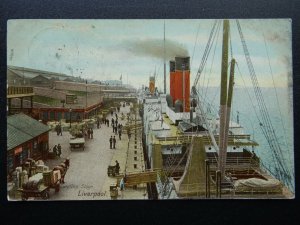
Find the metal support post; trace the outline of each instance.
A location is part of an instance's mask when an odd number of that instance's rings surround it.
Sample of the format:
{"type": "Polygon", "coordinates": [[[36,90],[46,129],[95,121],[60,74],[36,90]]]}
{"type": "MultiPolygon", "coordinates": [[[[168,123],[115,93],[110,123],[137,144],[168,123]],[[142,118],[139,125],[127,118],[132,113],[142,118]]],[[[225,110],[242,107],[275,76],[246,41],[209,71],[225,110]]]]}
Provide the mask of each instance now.
{"type": "Polygon", "coordinates": [[[207,160],[209,159],[205,160],[205,165],[206,165],[205,169],[206,181],[206,198],[210,198],[210,169],[209,160],[207,160]]]}
{"type": "Polygon", "coordinates": [[[222,171],[218,170],[216,172],[216,198],[221,198],[221,172],[222,171]]]}

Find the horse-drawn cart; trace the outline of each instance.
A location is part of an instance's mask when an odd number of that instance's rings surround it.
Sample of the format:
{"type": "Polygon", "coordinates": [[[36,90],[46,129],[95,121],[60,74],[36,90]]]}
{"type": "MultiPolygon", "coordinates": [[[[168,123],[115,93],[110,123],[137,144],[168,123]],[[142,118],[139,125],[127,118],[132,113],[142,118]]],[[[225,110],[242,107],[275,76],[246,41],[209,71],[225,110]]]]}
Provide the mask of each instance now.
{"type": "Polygon", "coordinates": [[[69,167],[70,163],[69,159],[67,159],[62,163],[54,167],[53,170],[43,171],[42,173],[38,173],[31,177],[29,179],[27,182],[22,184],[22,188],[19,188],[18,191],[21,192],[21,196],[22,200],[26,200],[30,197],[35,197],[33,198],[39,197],[43,199],[48,199],[50,195],[49,194],[51,188],[55,189],[55,193],[60,191],[60,184],[64,183],[64,178],[69,167]]]}
{"type": "Polygon", "coordinates": [[[71,138],[69,143],[70,145],[71,150],[75,149],[76,148],[82,148],[83,151],[85,147],[85,139],[83,138],[71,138]]]}
{"type": "MultiPolygon", "coordinates": [[[[39,197],[43,199],[48,199],[50,195],[49,194],[51,188],[55,189],[55,192],[59,192],[60,188],[60,183],[64,182],[63,181],[63,177],[60,175],[60,171],[58,177],[57,175],[58,173],[53,171],[49,171],[47,177],[46,173],[43,173],[43,180],[42,182],[33,180],[23,184],[22,188],[19,188],[18,191],[21,192],[21,196],[22,200],[26,200],[30,197],[39,197]]],[[[41,173],[34,175],[39,177],[41,173]]]]}

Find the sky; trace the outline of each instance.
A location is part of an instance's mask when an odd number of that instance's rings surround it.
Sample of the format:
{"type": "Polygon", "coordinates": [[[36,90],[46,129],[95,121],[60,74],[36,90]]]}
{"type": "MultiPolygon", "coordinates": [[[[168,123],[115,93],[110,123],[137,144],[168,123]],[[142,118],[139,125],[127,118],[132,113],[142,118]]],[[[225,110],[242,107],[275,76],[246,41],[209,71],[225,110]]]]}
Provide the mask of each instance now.
{"type": "MultiPolygon", "coordinates": [[[[167,83],[167,92],[169,92],[169,60],[174,60],[175,56],[191,56],[191,84],[194,82],[209,36],[214,20],[185,20],[181,19],[163,20],[77,20],[26,20],[9,20],[7,30],[7,64],[17,66],[43,70],[81,77],[85,79],[106,80],[119,80],[122,74],[122,82],[138,88],[149,83],[149,76],[156,74],[156,85],[159,90],[163,90],[164,36],[164,23],[165,25],[165,40],[167,83]]],[[[256,73],[259,83],[261,87],[285,87],[292,84],[292,44],[291,19],[247,20],[240,20],[240,22],[256,73]]],[[[251,84],[242,47],[235,20],[230,20],[230,37],[231,49],[230,56],[236,59],[239,68],[236,72],[235,86],[240,87],[247,86],[251,84]]],[[[222,25],[220,20],[220,28],[206,65],[201,76],[206,79],[204,83],[208,86],[220,86],[222,25]]]]}

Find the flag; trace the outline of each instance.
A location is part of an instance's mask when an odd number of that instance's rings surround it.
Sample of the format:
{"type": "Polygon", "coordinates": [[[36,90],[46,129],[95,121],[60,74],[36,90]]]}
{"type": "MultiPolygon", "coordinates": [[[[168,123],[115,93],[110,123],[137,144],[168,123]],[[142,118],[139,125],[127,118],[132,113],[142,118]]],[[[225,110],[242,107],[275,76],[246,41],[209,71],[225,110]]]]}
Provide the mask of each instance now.
{"type": "Polygon", "coordinates": [[[120,80],[122,80],[122,75],[121,73],[120,80]]]}

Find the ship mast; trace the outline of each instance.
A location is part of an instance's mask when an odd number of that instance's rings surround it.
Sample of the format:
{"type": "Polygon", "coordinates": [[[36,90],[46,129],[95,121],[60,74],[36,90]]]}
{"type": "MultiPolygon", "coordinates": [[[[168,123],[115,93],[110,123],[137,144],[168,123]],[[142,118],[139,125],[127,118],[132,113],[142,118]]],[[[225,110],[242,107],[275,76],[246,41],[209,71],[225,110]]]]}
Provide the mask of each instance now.
{"type": "Polygon", "coordinates": [[[227,74],[228,68],[228,51],[229,29],[229,22],[228,20],[224,20],[223,25],[223,38],[222,53],[221,74],[221,82],[220,103],[220,121],[219,142],[219,159],[218,168],[221,172],[221,180],[223,180],[225,175],[225,169],[227,149],[225,147],[225,140],[226,136],[225,131],[226,125],[226,119],[227,91],[227,80],[228,72],[227,74]]]}

